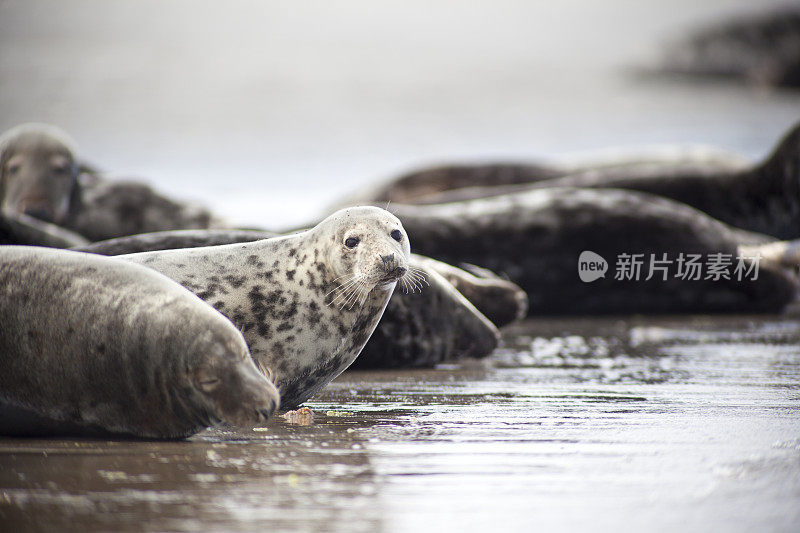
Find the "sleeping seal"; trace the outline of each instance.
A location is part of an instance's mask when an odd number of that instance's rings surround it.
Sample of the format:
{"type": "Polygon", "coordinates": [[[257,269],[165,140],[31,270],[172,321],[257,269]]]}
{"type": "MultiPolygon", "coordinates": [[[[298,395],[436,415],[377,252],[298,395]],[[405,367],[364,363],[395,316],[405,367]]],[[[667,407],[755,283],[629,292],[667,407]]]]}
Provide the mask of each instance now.
{"type": "Polygon", "coordinates": [[[274,386],[257,371],[250,358],[244,339],[228,320],[175,282],[151,270],[121,260],[75,252],[23,246],[0,246],[0,433],[8,435],[125,435],[146,438],[184,438],[221,420],[241,427],[262,423],[277,408],[279,397],[274,386]]]}

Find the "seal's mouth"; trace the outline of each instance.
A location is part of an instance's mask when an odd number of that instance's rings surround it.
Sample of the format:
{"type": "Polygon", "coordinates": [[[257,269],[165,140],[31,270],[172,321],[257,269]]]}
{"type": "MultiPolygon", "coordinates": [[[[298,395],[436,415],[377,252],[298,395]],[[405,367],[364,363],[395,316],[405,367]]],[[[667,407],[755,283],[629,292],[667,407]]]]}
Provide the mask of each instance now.
{"type": "Polygon", "coordinates": [[[378,283],[380,285],[387,285],[391,283],[395,282],[402,278],[407,272],[407,268],[400,266],[396,266],[391,270],[385,273],[380,279],[378,283]]]}

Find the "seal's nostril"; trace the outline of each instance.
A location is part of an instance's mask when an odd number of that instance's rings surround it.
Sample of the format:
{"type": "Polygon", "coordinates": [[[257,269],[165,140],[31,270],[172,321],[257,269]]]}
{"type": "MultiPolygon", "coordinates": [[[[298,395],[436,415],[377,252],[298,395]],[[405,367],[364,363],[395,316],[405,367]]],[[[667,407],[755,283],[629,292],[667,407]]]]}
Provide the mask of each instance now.
{"type": "Polygon", "coordinates": [[[394,261],[394,253],[386,255],[381,255],[381,258],[384,263],[389,263],[394,261]]]}
{"type": "Polygon", "coordinates": [[[268,409],[260,409],[259,408],[258,413],[263,420],[268,420],[269,418],[272,414],[274,410],[274,408],[270,408],[268,409]]]}

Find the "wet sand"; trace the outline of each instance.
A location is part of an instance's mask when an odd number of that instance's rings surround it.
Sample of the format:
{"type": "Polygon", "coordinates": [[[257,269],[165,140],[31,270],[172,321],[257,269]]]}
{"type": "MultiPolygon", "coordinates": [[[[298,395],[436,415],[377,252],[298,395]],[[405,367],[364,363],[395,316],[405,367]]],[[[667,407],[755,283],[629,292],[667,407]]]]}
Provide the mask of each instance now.
{"type": "Polygon", "coordinates": [[[780,532],[800,529],[800,328],[797,317],[690,317],[609,319],[532,320],[505,332],[505,346],[489,359],[444,366],[431,371],[347,372],[308,404],[315,412],[315,424],[302,427],[277,419],[263,429],[245,434],[211,430],[186,442],[81,441],[0,439],[0,516],[3,530],[146,531],[455,531],[571,531],[780,532]]]}

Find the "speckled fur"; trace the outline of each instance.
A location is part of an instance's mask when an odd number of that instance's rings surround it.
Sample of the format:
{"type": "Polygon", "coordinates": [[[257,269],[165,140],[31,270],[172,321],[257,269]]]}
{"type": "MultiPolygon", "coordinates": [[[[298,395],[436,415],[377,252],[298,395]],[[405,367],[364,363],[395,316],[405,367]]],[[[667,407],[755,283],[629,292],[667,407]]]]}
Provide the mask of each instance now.
{"type": "Polygon", "coordinates": [[[374,330],[393,292],[398,278],[406,269],[410,251],[408,238],[399,221],[385,210],[373,207],[358,207],[338,211],[310,230],[292,235],[247,243],[126,255],[120,257],[160,271],[193,291],[229,318],[243,332],[255,363],[279,388],[282,408],[291,408],[305,401],[348,367],[358,355],[374,330]],[[362,302],[339,307],[336,289],[353,274],[361,274],[369,290],[362,302]],[[360,243],[352,250],[344,242],[350,237],[360,238],[360,243]],[[401,241],[397,242],[390,235],[393,230],[401,231],[401,241]]]}

